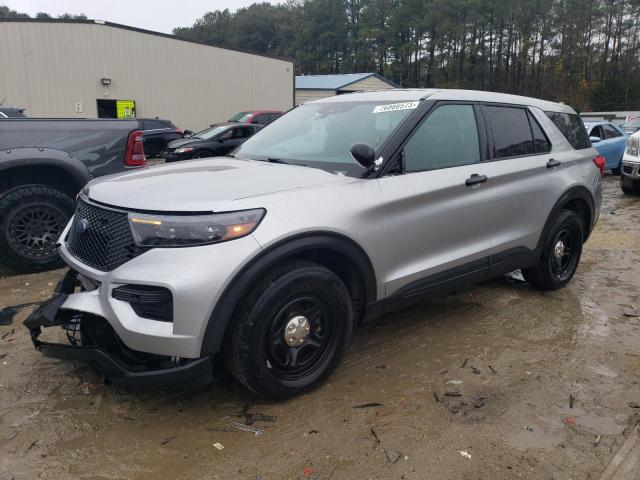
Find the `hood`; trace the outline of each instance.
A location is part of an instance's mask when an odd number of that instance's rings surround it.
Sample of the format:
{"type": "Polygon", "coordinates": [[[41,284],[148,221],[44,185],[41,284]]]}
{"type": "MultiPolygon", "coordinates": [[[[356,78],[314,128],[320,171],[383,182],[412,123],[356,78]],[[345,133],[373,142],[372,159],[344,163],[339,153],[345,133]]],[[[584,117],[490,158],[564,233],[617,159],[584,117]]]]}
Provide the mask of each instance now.
{"type": "Polygon", "coordinates": [[[151,167],[116,175],[102,177],[91,182],[88,186],[90,199],[110,205],[133,210],[144,210],[174,212],[201,211],[219,211],[230,208],[229,202],[244,198],[332,183],[345,182],[353,179],[313,168],[290,165],[276,164],[259,161],[239,160],[226,157],[215,157],[210,159],[188,161],[155,167],[151,167]]]}
{"type": "Polygon", "coordinates": [[[171,150],[184,146],[190,145],[193,144],[197,144],[203,141],[203,139],[191,137],[187,138],[177,139],[167,143],[167,148],[171,150]]]}

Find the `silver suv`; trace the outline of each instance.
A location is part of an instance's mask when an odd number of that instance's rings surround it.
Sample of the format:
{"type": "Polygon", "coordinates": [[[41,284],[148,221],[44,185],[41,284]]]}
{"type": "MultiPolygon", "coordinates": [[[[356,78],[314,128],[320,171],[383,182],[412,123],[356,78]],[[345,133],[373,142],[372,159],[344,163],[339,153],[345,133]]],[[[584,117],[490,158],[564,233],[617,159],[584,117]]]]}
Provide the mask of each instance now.
{"type": "Polygon", "coordinates": [[[518,269],[535,288],[556,289],[566,286],[578,266],[583,244],[594,227],[600,210],[602,165],[576,113],[567,106],[529,98],[474,91],[440,90],[390,90],[337,96],[309,102],[290,111],[240,146],[231,157],[192,161],[93,180],[80,194],[75,215],[61,237],[59,252],[71,269],[58,285],[55,295],[26,321],[37,349],[50,356],[88,360],[110,380],[139,385],[161,382],[209,382],[214,358],[220,358],[241,383],[263,398],[282,399],[305,392],[326,379],[338,365],[347,348],[354,323],[427,295],[440,294],[518,269]],[[72,345],[49,343],[39,339],[42,326],[63,325],[72,345]]]}

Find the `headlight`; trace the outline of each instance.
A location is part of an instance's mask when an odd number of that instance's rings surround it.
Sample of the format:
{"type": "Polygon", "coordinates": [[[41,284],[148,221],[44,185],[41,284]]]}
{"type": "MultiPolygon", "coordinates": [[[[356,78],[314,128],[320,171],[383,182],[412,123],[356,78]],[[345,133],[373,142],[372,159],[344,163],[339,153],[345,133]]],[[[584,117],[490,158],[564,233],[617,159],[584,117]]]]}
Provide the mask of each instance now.
{"type": "Polygon", "coordinates": [[[195,149],[192,147],[182,147],[175,150],[175,153],[187,153],[192,151],[195,149]]]}
{"type": "Polygon", "coordinates": [[[638,156],[638,150],[639,143],[637,138],[631,138],[628,139],[627,145],[625,153],[632,156],[638,156]]]}
{"type": "Polygon", "coordinates": [[[135,241],[139,246],[156,247],[170,247],[193,246],[216,243],[243,237],[254,231],[266,213],[264,208],[240,211],[207,215],[160,215],[129,213],[128,217],[132,233],[135,241]]]}

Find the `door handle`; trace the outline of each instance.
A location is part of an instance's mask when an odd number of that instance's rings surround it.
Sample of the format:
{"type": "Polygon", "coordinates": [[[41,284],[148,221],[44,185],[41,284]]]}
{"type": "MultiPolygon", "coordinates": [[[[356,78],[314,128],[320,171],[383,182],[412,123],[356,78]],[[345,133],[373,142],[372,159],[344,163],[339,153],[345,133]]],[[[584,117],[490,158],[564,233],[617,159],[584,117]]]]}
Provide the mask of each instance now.
{"type": "Polygon", "coordinates": [[[553,168],[557,167],[561,165],[561,162],[557,160],[553,159],[551,159],[546,163],[547,168],[553,168]]]}
{"type": "Polygon", "coordinates": [[[488,177],[484,175],[473,174],[467,179],[466,180],[465,185],[468,186],[476,186],[483,183],[487,182],[488,177]]]}

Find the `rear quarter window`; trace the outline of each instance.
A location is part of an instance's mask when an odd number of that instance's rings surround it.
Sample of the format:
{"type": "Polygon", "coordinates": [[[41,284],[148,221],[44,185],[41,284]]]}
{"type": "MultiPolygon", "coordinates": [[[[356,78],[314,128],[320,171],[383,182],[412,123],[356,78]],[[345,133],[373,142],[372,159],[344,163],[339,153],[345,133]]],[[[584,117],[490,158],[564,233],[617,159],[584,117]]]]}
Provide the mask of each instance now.
{"type": "Polygon", "coordinates": [[[536,153],[536,149],[527,111],[523,108],[503,106],[486,106],[483,108],[485,119],[489,125],[493,133],[493,143],[494,150],[492,158],[505,158],[531,155],[536,153]]]}
{"type": "Polygon", "coordinates": [[[559,129],[570,144],[577,150],[591,148],[591,144],[585,128],[583,122],[577,114],[573,114],[557,112],[545,112],[546,114],[559,129]]]}

